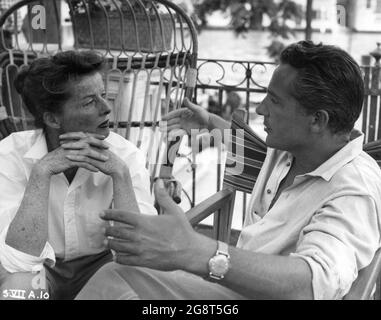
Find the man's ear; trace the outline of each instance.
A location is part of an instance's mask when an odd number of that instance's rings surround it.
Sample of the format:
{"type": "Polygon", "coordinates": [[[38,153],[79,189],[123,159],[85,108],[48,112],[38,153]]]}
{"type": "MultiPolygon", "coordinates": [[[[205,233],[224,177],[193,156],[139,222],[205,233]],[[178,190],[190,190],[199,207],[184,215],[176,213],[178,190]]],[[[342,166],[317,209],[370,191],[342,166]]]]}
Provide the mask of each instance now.
{"type": "Polygon", "coordinates": [[[319,110],[312,115],[311,125],[311,129],[313,133],[320,133],[323,131],[328,128],[330,117],[327,111],[325,110],[319,110]]]}
{"type": "Polygon", "coordinates": [[[45,124],[45,125],[53,129],[60,129],[61,127],[61,123],[60,119],[58,115],[51,112],[44,112],[43,116],[43,120],[45,124]]]}

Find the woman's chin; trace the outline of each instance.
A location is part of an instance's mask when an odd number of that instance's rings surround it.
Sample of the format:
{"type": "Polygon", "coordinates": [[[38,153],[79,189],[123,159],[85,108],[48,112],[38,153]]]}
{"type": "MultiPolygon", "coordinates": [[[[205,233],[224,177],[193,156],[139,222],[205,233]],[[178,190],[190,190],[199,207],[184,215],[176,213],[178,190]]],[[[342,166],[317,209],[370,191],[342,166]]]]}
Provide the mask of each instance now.
{"type": "Polygon", "coordinates": [[[98,127],[96,131],[97,134],[100,134],[106,137],[108,137],[110,133],[110,128],[106,127],[107,128],[102,128],[98,127]]]}

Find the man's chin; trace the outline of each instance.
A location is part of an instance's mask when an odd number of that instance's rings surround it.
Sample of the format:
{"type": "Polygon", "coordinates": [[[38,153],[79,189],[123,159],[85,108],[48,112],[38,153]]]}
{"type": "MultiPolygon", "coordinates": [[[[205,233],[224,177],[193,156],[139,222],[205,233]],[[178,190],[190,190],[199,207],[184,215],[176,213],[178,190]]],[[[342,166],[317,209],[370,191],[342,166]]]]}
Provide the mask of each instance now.
{"type": "Polygon", "coordinates": [[[282,147],[282,145],[276,141],[269,136],[267,136],[266,140],[266,144],[268,148],[281,150],[285,150],[282,147]]]}

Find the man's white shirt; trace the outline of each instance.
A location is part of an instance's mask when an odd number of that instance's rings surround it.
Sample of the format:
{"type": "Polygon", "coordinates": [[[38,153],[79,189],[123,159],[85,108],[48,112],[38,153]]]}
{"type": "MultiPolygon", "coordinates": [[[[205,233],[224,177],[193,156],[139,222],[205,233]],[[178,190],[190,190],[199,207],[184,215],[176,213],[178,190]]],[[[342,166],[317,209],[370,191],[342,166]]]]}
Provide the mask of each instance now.
{"type": "Polygon", "coordinates": [[[381,225],[381,172],[376,162],[362,150],[364,136],[359,134],[352,141],[313,172],[295,178],[293,185],[284,190],[271,209],[271,205],[281,182],[286,176],[292,165],[293,157],[289,152],[270,149],[257,180],[249,205],[244,226],[237,246],[245,250],[301,258],[307,262],[312,272],[312,284],[315,299],[340,299],[348,292],[360,269],[369,265],[381,243],[380,237],[381,225]]]}

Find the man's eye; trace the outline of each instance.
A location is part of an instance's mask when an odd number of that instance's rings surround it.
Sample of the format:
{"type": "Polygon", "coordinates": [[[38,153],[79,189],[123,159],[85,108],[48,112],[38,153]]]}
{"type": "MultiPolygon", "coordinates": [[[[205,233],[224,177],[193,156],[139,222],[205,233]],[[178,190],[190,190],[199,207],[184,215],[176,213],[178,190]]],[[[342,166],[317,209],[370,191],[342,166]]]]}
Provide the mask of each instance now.
{"type": "Polygon", "coordinates": [[[273,97],[270,97],[271,101],[275,104],[279,104],[279,101],[273,97]]]}
{"type": "Polygon", "coordinates": [[[106,98],[107,94],[106,93],[102,93],[101,97],[104,99],[106,98]]]}

